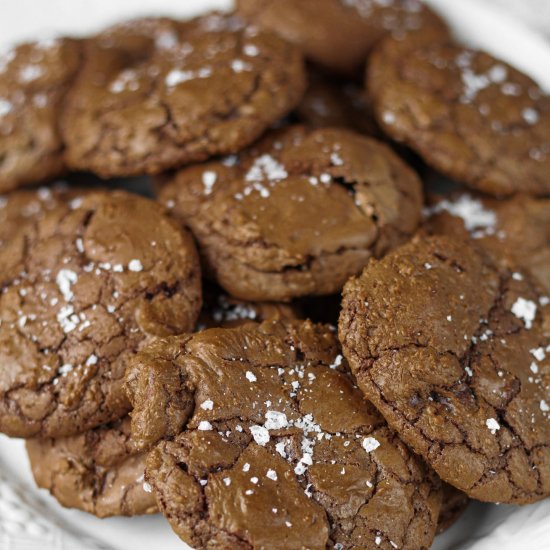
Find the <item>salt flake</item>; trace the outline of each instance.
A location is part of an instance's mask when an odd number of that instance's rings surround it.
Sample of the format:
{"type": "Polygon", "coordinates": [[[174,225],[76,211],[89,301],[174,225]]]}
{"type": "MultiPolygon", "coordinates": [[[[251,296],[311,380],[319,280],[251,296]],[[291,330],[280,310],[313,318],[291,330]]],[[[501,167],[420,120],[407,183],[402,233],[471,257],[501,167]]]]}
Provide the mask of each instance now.
{"type": "Polygon", "coordinates": [[[202,181],[204,188],[204,192],[208,195],[212,193],[213,186],[215,185],[217,178],[216,172],[212,171],[205,171],[202,175],[202,181]]]}
{"type": "Polygon", "coordinates": [[[201,403],[200,407],[204,410],[213,410],[213,405],[214,405],[212,400],[205,400],[205,401],[201,403]]]}
{"type": "Polygon", "coordinates": [[[13,107],[12,103],[7,100],[0,98],[0,118],[1,118],[5,116],[11,112],[13,107]]]}
{"type": "Polygon", "coordinates": [[[500,429],[500,425],[497,420],[493,418],[490,418],[486,420],[486,425],[493,435],[495,435],[498,430],[500,429]]]}
{"type": "Polygon", "coordinates": [[[61,269],[58,273],[56,277],[56,282],[58,286],[60,291],[64,298],[66,302],[70,302],[75,294],[71,291],[71,286],[77,282],[78,278],[77,274],[73,271],[69,269],[61,269]]]}
{"type": "Polygon", "coordinates": [[[368,453],[372,452],[377,449],[380,445],[379,441],[372,437],[368,437],[363,440],[362,445],[366,452],[368,453]]]}
{"type": "Polygon", "coordinates": [[[139,272],[143,270],[143,266],[140,260],[138,259],[134,259],[130,261],[128,265],[128,269],[133,272],[139,272]]]}
{"type": "Polygon", "coordinates": [[[286,414],[282,412],[274,411],[267,411],[265,415],[266,419],[264,426],[267,430],[278,430],[284,428],[288,426],[288,422],[286,414]]]}
{"type": "Polygon", "coordinates": [[[263,426],[254,425],[250,427],[250,431],[256,443],[261,446],[265,446],[269,442],[270,438],[269,431],[263,426]]]}
{"type": "Polygon", "coordinates": [[[468,194],[463,194],[457,200],[453,201],[445,199],[426,211],[428,216],[447,212],[454,216],[459,217],[463,220],[465,228],[470,232],[484,230],[488,233],[494,233],[497,221],[497,217],[495,212],[484,208],[481,201],[472,197],[468,194]]]}
{"type": "Polygon", "coordinates": [[[537,306],[535,302],[519,297],[513,305],[511,309],[512,313],[519,319],[523,320],[525,326],[528,330],[532,328],[533,322],[536,316],[537,306]]]}
{"type": "Polygon", "coordinates": [[[265,476],[274,481],[276,481],[278,479],[276,471],[272,469],[268,469],[268,470],[265,476]]]}
{"type": "Polygon", "coordinates": [[[249,380],[251,382],[255,382],[257,381],[257,377],[250,371],[246,371],[245,375],[248,381],[249,380]]]}

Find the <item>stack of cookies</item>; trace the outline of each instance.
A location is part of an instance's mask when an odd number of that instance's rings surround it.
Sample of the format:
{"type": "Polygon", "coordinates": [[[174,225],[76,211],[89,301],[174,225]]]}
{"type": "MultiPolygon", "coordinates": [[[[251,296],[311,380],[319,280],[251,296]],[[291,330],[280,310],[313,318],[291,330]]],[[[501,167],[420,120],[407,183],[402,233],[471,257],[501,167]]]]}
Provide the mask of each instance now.
{"type": "Polygon", "coordinates": [[[0,431],[25,440],[35,480],[63,505],[102,517],[162,513],[182,540],[195,549],[428,549],[436,535],[454,522],[470,500],[530,504],[550,496],[550,98],[532,80],[504,62],[456,43],[445,23],[418,0],[238,0],[232,14],[212,13],[186,22],[163,18],[128,21],[82,40],[64,38],[19,46],[0,58],[0,404],[0,431]],[[151,199],[137,194],[135,178],[115,189],[121,178],[149,176],[151,199]],[[456,183],[446,193],[432,183],[443,176],[456,183]]]}

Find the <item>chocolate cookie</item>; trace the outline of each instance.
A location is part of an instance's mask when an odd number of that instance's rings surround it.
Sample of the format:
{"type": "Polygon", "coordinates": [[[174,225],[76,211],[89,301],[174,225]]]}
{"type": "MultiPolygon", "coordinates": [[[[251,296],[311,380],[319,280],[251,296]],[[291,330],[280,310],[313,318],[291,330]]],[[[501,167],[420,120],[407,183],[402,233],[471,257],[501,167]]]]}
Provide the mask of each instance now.
{"type": "Polygon", "coordinates": [[[147,458],[146,479],[176,533],[193,547],[254,548],[428,548],[434,535],[441,497],[437,482],[389,429],[373,407],[366,402],[345,369],[334,332],[309,322],[274,321],[228,329],[210,329],[190,337],[162,339],[142,352],[138,379],[149,384],[149,394],[133,393],[134,400],[148,399],[155,404],[169,396],[168,407],[150,413],[152,423],[162,419],[165,427],[158,435],[175,435],[174,440],[161,442],[147,458]]]}
{"type": "Polygon", "coordinates": [[[496,260],[512,267],[519,266],[539,283],[544,293],[550,295],[550,200],[533,198],[526,195],[518,195],[506,200],[498,200],[486,197],[480,194],[458,193],[448,197],[438,196],[432,197],[431,204],[426,210],[427,219],[425,226],[429,232],[451,236],[462,235],[464,239],[469,236],[494,256],[496,260]]]}
{"type": "Polygon", "coordinates": [[[191,237],[165,216],[163,209],[152,201],[123,192],[99,192],[61,205],[43,217],[25,226],[25,239],[19,240],[19,249],[0,249],[0,318],[0,430],[12,436],[27,437],[35,436],[56,437],[75,434],[121,417],[130,409],[123,388],[123,377],[128,359],[149,337],[182,333],[193,329],[200,309],[201,295],[198,258],[191,237]],[[5,272],[4,265],[17,265],[19,269],[5,272]]]}
{"type": "Polygon", "coordinates": [[[130,422],[128,417],[113,424],[100,427],[76,436],[59,439],[32,439],[27,441],[27,449],[34,478],[38,486],[48,490],[64,507],[80,509],[101,518],[113,516],[129,516],[156,513],[158,510],[154,496],[144,481],[144,474],[146,453],[137,453],[133,447],[130,432],[130,422]]]}
{"type": "Polygon", "coordinates": [[[390,39],[385,41],[370,58],[367,86],[377,121],[388,135],[417,152],[427,163],[447,176],[492,195],[508,195],[518,191],[536,195],[550,194],[550,98],[526,75],[486,53],[472,50],[451,44],[433,45],[415,49],[390,39]]]}
{"type": "Polygon", "coordinates": [[[371,0],[236,0],[237,9],[242,15],[261,27],[276,31],[287,40],[300,46],[307,58],[332,71],[354,77],[363,67],[368,54],[376,42],[385,35],[391,33],[397,36],[413,32],[418,41],[430,40],[434,37],[447,36],[446,24],[420,0],[391,0],[382,2],[371,0]]]}
{"type": "Polygon", "coordinates": [[[550,308],[547,300],[540,297],[523,274],[495,267],[488,257],[466,242],[441,236],[415,240],[378,261],[371,261],[360,277],[352,279],[345,287],[339,331],[345,354],[362,389],[404,441],[433,467],[443,480],[476,499],[493,502],[520,503],[534,502],[550,494],[550,429],[548,420],[550,408],[550,308]]]}
{"type": "Polygon", "coordinates": [[[72,168],[92,171],[104,177],[152,174],[193,161],[204,160],[213,155],[233,153],[252,142],[274,122],[291,110],[301,98],[305,85],[303,63],[299,51],[273,34],[246,28],[236,16],[213,14],[185,22],[150,20],[136,22],[134,31],[130,23],[110,29],[89,43],[86,49],[84,66],[69,95],[62,122],[63,135],[67,145],[67,161],[72,168]]]}
{"type": "Polygon", "coordinates": [[[335,79],[324,75],[318,71],[311,69],[308,73],[308,86],[302,100],[296,108],[294,114],[298,121],[310,127],[316,128],[339,127],[357,131],[359,133],[375,137],[380,137],[381,133],[374,119],[371,108],[362,89],[352,81],[335,79]]]}
{"type": "Polygon", "coordinates": [[[349,276],[359,272],[372,255],[378,257],[406,239],[417,227],[421,205],[421,184],[416,174],[385,145],[345,130],[332,129],[310,130],[297,126],[270,133],[265,139],[236,157],[183,169],[160,193],[161,200],[171,208],[175,216],[192,229],[210,271],[221,286],[232,295],[247,300],[288,300],[296,296],[331,294],[339,291],[349,276]]]}
{"type": "Polygon", "coordinates": [[[55,177],[64,171],[63,154],[63,145],[58,128],[62,100],[79,67],[81,56],[81,47],[79,41],[68,39],[59,39],[46,41],[24,44],[0,56],[0,192],[5,192],[25,184],[41,182],[55,177]]]}

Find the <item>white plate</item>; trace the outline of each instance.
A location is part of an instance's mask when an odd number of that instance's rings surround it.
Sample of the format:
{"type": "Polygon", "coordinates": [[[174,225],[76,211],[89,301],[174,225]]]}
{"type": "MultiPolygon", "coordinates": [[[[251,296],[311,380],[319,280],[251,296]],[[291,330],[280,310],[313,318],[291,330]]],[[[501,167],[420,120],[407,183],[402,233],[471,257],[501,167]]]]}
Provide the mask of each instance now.
{"type": "MultiPolygon", "coordinates": [[[[33,486],[23,442],[0,436],[0,550],[150,550],[155,547],[164,550],[182,550],[186,547],[173,533],[161,517],[97,519],[77,511],[63,509],[48,495],[33,486]]],[[[56,34],[82,34],[96,30],[123,17],[146,15],[163,15],[189,16],[211,8],[223,8],[231,5],[228,0],[20,0],[1,0],[0,5],[0,50],[23,39],[56,34]]],[[[428,0],[448,18],[459,37],[468,44],[483,47],[523,69],[550,92],[550,44],[514,19],[487,7],[477,0],[428,0]]],[[[433,550],[550,550],[550,499],[541,503],[522,508],[474,503],[452,529],[436,540],[433,550]]]]}

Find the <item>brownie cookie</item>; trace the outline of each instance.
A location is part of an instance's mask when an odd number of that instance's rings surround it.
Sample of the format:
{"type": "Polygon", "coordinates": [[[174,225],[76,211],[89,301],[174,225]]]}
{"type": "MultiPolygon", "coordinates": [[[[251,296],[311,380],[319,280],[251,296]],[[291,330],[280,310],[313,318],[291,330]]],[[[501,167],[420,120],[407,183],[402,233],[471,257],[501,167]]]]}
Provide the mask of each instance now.
{"type": "Polygon", "coordinates": [[[62,122],[62,130],[67,146],[67,161],[72,168],[92,171],[104,177],[152,174],[193,161],[204,160],[213,155],[235,152],[252,142],[274,122],[289,112],[299,102],[305,87],[303,62],[299,51],[275,35],[247,28],[236,16],[213,14],[185,22],[146,20],[150,39],[144,38],[143,23],[138,21],[133,34],[131,23],[110,29],[89,43],[86,49],[84,66],[69,95],[62,122]]]}
{"type": "Polygon", "coordinates": [[[434,37],[447,36],[446,24],[420,0],[390,0],[382,2],[375,0],[237,0],[236,4],[239,12],[255,24],[263,28],[273,30],[289,41],[300,46],[307,58],[332,71],[354,77],[363,67],[368,54],[375,43],[389,33],[400,36],[406,33],[413,33],[418,41],[430,40],[434,37]]]}
{"type": "Polygon", "coordinates": [[[91,430],[79,435],[60,439],[32,439],[27,441],[27,449],[34,478],[38,486],[48,490],[65,507],[79,509],[101,518],[113,516],[129,516],[156,513],[158,509],[153,495],[144,482],[144,474],[146,453],[136,452],[133,447],[130,432],[130,422],[128,417],[123,420],[91,430]]]}
{"type": "Polygon", "coordinates": [[[371,57],[368,73],[367,85],[377,121],[389,136],[409,147],[421,156],[426,163],[451,178],[492,195],[507,195],[517,192],[541,195],[550,194],[550,99],[530,78],[503,62],[486,53],[450,44],[433,45],[416,49],[390,39],[384,41],[371,57]]]}
{"type": "Polygon", "coordinates": [[[347,373],[334,332],[323,326],[301,321],[273,321],[227,329],[210,329],[192,336],[160,339],[141,353],[141,368],[135,373],[142,390],[149,384],[149,393],[134,392],[134,400],[164,401],[167,406],[151,413],[151,421],[158,424],[161,418],[165,429],[157,435],[174,435],[174,440],[161,442],[147,458],[146,480],[152,487],[160,507],[179,536],[196,549],[214,546],[233,548],[428,548],[434,535],[441,499],[438,482],[391,432],[373,407],[367,403],[347,373]]]}
{"type": "Polygon", "coordinates": [[[486,197],[480,194],[459,193],[446,197],[438,196],[431,198],[431,204],[426,210],[427,219],[425,226],[429,232],[451,236],[462,235],[465,239],[469,236],[474,239],[499,261],[512,267],[519,266],[524,270],[540,285],[543,292],[550,295],[550,200],[534,198],[526,195],[518,195],[506,200],[499,200],[486,197]]]}
{"type": "Polygon", "coordinates": [[[207,268],[222,287],[232,295],[247,300],[285,300],[310,294],[321,295],[339,292],[348,277],[359,272],[372,256],[379,257],[414,233],[419,221],[422,197],[420,181],[414,172],[385,145],[346,130],[332,129],[309,130],[297,125],[272,132],[260,142],[237,156],[187,168],[178,173],[171,182],[162,188],[160,198],[184,224],[192,229],[204,257],[207,268]]]}
{"type": "Polygon", "coordinates": [[[40,219],[26,225],[25,238],[18,241],[20,249],[0,249],[0,318],[0,431],[12,436],[27,437],[35,436],[58,437],[78,433],[121,417],[130,409],[123,388],[123,377],[128,359],[149,337],[183,333],[194,327],[201,305],[200,273],[198,259],[191,236],[176,226],[155,202],[123,192],[97,192],[59,206],[40,219]],[[4,267],[17,264],[19,268],[5,272],[4,267]]]}
{"type": "Polygon", "coordinates": [[[339,331],[345,354],[362,389],[404,441],[433,467],[443,480],[478,500],[508,503],[527,503],[536,501],[550,494],[550,319],[549,300],[539,296],[524,274],[495,267],[488,257],[466,242],[442,237],[428,237],[415,240],[378,261],[371,261],[360,277],[352,279],[345,287],[339,331]]]}
{"type": "Polygon", "coordinates": [[[23,44],[0,56],[0,192],[5,192],[25,184],[41,182],[56,177],[64,170],[63,155],[63,145],[58,128],[62,100],[79,66],[81,58],[81,47],[79,41],[68,39],[59,39],[23,44]]]}
{"type": "Polygon", "coordinates": [[[381,133],[374,119],[371,108],[362,89],[352,81],[346,80],[338,80],[324,75],[318,71],[311,69],[308,73],[308,87],[302,100],[295,110],[294,114],[298,121],[310,127],[317,128],[337,127],[350,129],[362,134],[379,137],[381,133]]]}

